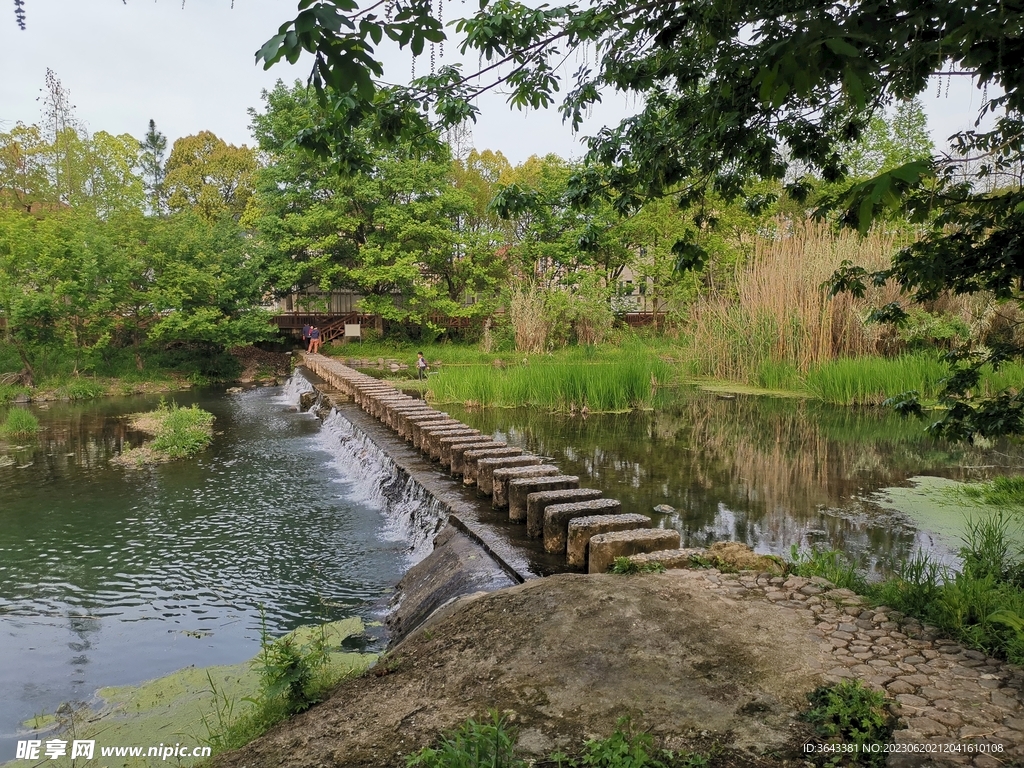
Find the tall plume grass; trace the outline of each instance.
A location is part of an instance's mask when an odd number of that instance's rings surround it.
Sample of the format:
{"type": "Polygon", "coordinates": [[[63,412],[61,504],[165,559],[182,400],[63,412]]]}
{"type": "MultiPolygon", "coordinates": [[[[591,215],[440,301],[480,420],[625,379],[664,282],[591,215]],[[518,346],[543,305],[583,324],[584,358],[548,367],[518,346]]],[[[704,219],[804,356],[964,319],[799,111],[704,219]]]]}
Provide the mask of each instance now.
{"type": "Polygon", "coordinates": [[[545,307],[544,295],[536,285],[514,285],[510,292],[509,303],[509,315],[515,335],[516,349],[521,352],[538,353],[545,351],[549,330],[545,307]]]}
{"type": "Polygon", "coordinates": [[[901,244],[894,235],[874,231],[865,238],[849,232],[835,232],[825,223],[808,221],[795,224],[775,237],[757,239],[750,260],[737,272],[734,291],[720,291],[697,300],[689,318],[694,373],[763,385],[780,385],[788,372],[800,376],[816,365],[839,358],[882,352],[884,328],[865,325],[863,319],[869,307],[895,300],[899,291],[891,285],[872,289],[862,301],[846,294],[830,297],[825,283],[845,258],[870,269],[884,267],[901,244]]]}

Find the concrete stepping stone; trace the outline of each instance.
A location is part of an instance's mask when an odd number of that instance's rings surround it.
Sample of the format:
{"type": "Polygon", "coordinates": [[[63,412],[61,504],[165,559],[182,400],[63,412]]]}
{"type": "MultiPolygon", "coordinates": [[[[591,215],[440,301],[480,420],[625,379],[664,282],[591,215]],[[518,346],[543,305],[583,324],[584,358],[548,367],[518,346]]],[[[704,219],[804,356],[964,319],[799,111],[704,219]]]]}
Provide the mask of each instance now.
{"type": "Polygon", "coordinates": [[[587,565],[590,539],[597,534],[641,528],[650,528],[652,521],[647,515],[629,513],[614,515],[598,515],[576,518],[568,522],[567,543],[567,564],[572,567],[583,568],[587,565]]]}
{"type": "Polygon", "coordinates": [[[440,439],[444,437],[464,437],[475,436],[480,434],[479,430],[467,427],[463,425],[460,427],[456,427],[448,429],[432,430],[424,430],[425,438],[421,439],[421,443],[422,451],[427,454],[433,461],[439,459],[441,450],[440,439]]]}
{"type": "Polygon", "coordinates": [[[568,524],[570,520],[580,517],[599,515],[612,515],[621,513],[621,501],[614,499],[599,498],[588,501],[573,502],[549,505],[544,511],[543,537],[545,551],[554,554],[564,553],[566,549],[568,524]]]}
{"type": "Polygon", "coordinates": [[[530,453],[510,456],[497,456],[483,457],[477,460],[476,467],[476,483],[478,491],[481,495],[489,496],[493,494],[493,471],[500,468],[529,466],[542,464],[542,459],[530,453]]]}
{"type": "Polygon", "coordinates": [[[452,456],[452,448],[456,445],[469,445],[480,446],[487,445],[493,442],[492,437],[478,433],[476,435],[464,436],[443,436],[438,439],[440,451],[439,463],[445,467],[450,467],[452,456]]]}
{"type": "Polygon", "coordinates": [[[446,428],[455,428],[462,424],[459,420],[451,418],[443,418],[424,421],[414,420],[411,427],[411,440],[412,444],[415,448],[422,449],[422,435],[424,430],[446,428]]]}
{"type": "Polygon", "coordinates": [[[494,469],[492,473],[492,506],[496,509],[506,509],[509,505],[509,492],[511,481],[522,479],[534,479],[549,476],[557,476],[561,474],[560,470],[554,465],[539,464],[534,466],[518,467],[505,467],[494,469]]]}
{"type": "Polygon", "coordinates": [[[387,425],[396,431],[399,430],[403,417],[414,415],[426,415],[437,413],[435,410],[421,401],[414,400],[408,403],[390,406],[387,410],[384,420],[387,425]]]}
{"type": "Polygon", "coordinates": [[[579,488],[579,476],[557,474],[552,476],[542,477],[518,477],[511,480],[508,485],[508,504],[510,521],[518,523],[527,523],[527,498],[531,493],[543,491],[575,489],[579,488]]]}
{"type": "Polygon", "coordinates": [[[603,493],[597,489],[567,489],[559,490],[538,491],[527,495],[527,536],[537,538],[543,536],[544,528],[544,512],[547,507],[553,504],[588,501],[600,498],[603,493]]]}
{"type": "Polygon", "coordinates": [[[453,443],[451,449],[451,460],[449,468],[453,477],[461,476],[464,472],[464,454],[471,451],[504,449],[508,447],[504,441],[491,441],[479,443],[453,443]]]}
{"type": "Polygon", "coordinates": [[[410,442],[414,439],[415,425],[432,422],[437,422],[451,418],[448,414],[437,412],[425,412],[422,414],[411,414],[407,416],[403,416],[400,421],[400,429],[399,434],[405,439],[410,442]]]}
{"type": "Polygon", "coordinates": [[[519,456],[523,454],[523,449],[512,447],[504,448],[488,448],[477,450],[467,450],[463,455],[463,485],[476,485],[477,481],[478,463],[480,459],[491,458],[519,456]]]}
{"type": "Polygon", "coordinates": [[[678,549],[680,544],[680,531],[669,529],[633,529],[598,534],[591,537],[589,544],[588,573],[605,573],[613,564],[616,558],[661,550],[678,549]]]}

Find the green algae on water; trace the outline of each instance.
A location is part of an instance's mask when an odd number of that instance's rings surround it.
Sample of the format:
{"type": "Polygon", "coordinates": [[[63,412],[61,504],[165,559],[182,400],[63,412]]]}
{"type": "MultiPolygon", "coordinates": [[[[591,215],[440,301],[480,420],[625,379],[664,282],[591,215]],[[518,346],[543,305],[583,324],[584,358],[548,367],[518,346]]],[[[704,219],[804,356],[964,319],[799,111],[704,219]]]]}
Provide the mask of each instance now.
{"type": "MultiPolygon", "coordinates": [[[[955,552],[963,545],[968,533],[968,522],[996,516],[1000,509],[963,491],[972,485],[941,477],[917,476],[908,479],[912,486],[885,488],[872,495],[871,499],[882,506],[895,509],[910,518],[919,530],[932,533],[955,552]]],[[[1010,532],[1011,540],[1024,546],[1024,534],[1019,526],[1012,526],[1010,532]]]]}
{"type": "MultiPolygon", "coordinates": [[[[196,747],[206,744],[214,731],[242,715],[252,705],[245,699],[259,696],[261,684],[257,658],[240,664],[187,668],[139,685],[101,688],[91,706],[75,711],[72,718],[49,715],[32,718],[23,725],[37,733],[19,738],[51,738],[96,740],[95,760],[100,758],[99,747],[126,746],[154,747],[158,745],[196,747]]],[[[376,659],[376,654],[338,651],[344,639],[362,634],[366,626],[359,617],[352,617],[322,625],[300,627],[290,634],[300,644],[308,643],[323,630],[329,649],[329,671],[336,677],[364,672],[376,659]]],[[[166,765],[190,765],[198,761],[190,759],[130,758],[103,758],[106,768],[166,765]]],[[[45,761],[48,766],[71,766],[67,757],[45,761]]],[[[13,768],[25,761],[11,761],[2,768],[13,768]]]]}

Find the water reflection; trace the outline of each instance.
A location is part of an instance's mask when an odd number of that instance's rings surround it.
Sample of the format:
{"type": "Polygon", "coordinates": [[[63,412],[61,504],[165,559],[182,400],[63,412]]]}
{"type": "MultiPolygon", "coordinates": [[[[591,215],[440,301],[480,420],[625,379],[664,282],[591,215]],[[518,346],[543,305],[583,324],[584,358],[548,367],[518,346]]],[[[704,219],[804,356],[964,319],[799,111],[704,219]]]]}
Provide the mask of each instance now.
{"type": "Polygon", "coordinates": [[[935,475],[959,479],[984,479],[1021,465],[1019,448],[998,444],[986,449],[934,441],[924,435],[921,423],[908,421],[880,409],[838,408],[808,401],[744,396],[727,399],[708,393],[685,389],[671,404],[657,412],[571,417],[525,409],[481,411],[445,406],[446,411],[487,433],[551,459],[568,473],[581,475],[582,482],[622,501],[624,511],[655,515],[657,526],[679,528],[687,545],[697,546],[724,539],[743,541],[763,552],[786,554],[793,543],[815,543],[842,548],[870,569],[894,558],[904,559],[921,543],[911,520],[864,498],[876,490],[904,483],[914,475],[935,475]],[[655,506],[666,504],[677,510],[671,514],[652,513],[655,506]]]}

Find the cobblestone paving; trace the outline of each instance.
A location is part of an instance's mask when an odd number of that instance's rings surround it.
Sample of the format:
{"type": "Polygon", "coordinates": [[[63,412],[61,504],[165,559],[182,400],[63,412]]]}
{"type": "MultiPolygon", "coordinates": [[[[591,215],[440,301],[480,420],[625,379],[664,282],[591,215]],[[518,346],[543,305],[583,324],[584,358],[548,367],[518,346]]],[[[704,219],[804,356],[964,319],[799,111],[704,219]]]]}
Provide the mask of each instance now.
{"type": "Polygon", "coordinates": [[[904,727],[894,733],[894,748],[919,750],[890,754],[887,766],[970,765],[986,768],[1024,765],[1024,669],[939,637],[936,630],[886,607],[871,608],[863,598],[848,590],[835,588],[825,579],[750,573],[730,574],[712,570],[690,572],[706,581],[707,588],[746,597],[762,597],[781,607],[810,614],[815,622],[815,633],[820,636],[823,667],[828,682],[854,677],[887,694],[893,702],[889,706],[904,727]],[[989,753],[971,754],[966,750],[990,749],[989,753]],[[955,750],[928,753],[920,750],[955,750]]]}

